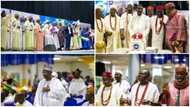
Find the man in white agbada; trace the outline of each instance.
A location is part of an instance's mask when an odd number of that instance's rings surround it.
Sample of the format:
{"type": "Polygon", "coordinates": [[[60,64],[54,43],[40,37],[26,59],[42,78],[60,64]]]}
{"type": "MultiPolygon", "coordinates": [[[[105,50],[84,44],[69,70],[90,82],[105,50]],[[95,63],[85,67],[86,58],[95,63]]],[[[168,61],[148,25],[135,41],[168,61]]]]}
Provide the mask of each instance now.
{"type": "Polygon", "coordinates": [[[46,51],[49,50],[47,51],[51,50],[54,50],[55,52],[56,48],[54,40],[54,38],[50,30],[50,29],[52,25],[50,25],[48,21],[47,21],[42,30],[44,32],[45,38],[44,36],[45,40],[45,45],[44,43],[45,46],[44,47],[46,51]]]}
{"type": "Polygon", "coordinates": [[[81,74],[81,70],[77,69],[73,74],[74,77],[71,81],[69,87],[69,92],[70,96],[71,96],[78,102],[76,103],[80,103],[83,102],[86,98],[87,86],[86,86],[84,81],[81,77],[80,74],[81,74]]]}
{"type": "Polygon", "coordinates": [[[10,15],[6,13],[7,12],[3,10],[1,14],[1,47],[3,50],[10,49],[10,44],[11,38],[9,37],[11,37],[10,33],[10,29],[11,17],[10,15]]]}
{"type": "Polygon", "coordinates": [[[66,92],[60,80],[56,78],[52,77],[52,67],[48,66],[50,65],[45,65],[43,71],[43,75],[44,79],[39,82],[34,101],[34,105],[37,106],[63,106],[63,104],[67,96],[66,92]]]}
{"type": "Polygon", "coordinates": [[[124,80],[122,80],[123,72],[119,70],[118,69],[115,73],[115,81],[113,83],[114,85],[118,85],[120,88],[121,89],[122,89],[124,95],[123,98],[127,98],[127,97],[129,93],[130,87],[130,83],[129,85],[128,81],[124,80]]]}
{"type": "Polygon", "coordinates": [[[96,102],[95,100],[96,106],[120,106],[121,104],[121,100],[123,96],[122,90],[119,87],[119,86],[112,84],[113,79],[112,76],[111,72],[104,72],[102,76],[103,83],[98,90],[96,97],[96,102]]]}
{"type": "Polygon", "coordinates": [[[133,6],[130,4],[129,3],[126,9],[125,13],[122,14],[120,21],[120,29],[121,39],[123,37],[122,43],[122,47],[127,48],[129,48],[130,37],[128,29],[128,26],[132,18],[133,14],[133,6]]]}
{"type": "Polygon", "coordinates": [[[159,50],[164,49],[162,48],[163,46],[165,31],[165,24],[167,23],[168,19],[169,18],[165,15],[164,14],[164,7],[162,6],[157,6],[156,9],[157,15],[152,17],[151,20],[152,37],[151,46],[159,50]]]}
{"type": "Polygon", "coordinates": [[[158,103],[158,102],[160,94],[158,89],[156,85],[151,82],[150,82],[149,78],[150,80],[150,74],[148,70],[142,70],[141,72],[140,70],[139,77],[139,82],[138,82],[132,86],[131,92],[129,96],[129,99],[132,106],[136,106],[149,105],[151,106],[159,104],[158,103]]]}
{"type": "Polygon", "coordinates": [[[58,35],[57,35],[59,30],[57,26],[57,23],[53,23],[50,27],[51,34],[53,38],[54,46],[55,44],[56,49],[60,48],[59,42],[58,35]]]}
{"type": "Polygon", "coordinates": [[[105,29],[104,20],[101,16],[102,12],[100,7],[97,6],[96,9],[96,17],[95,26],[96,40],[96,51],[97,53],[101,53],[105,52],[105,43],[104,39],[105,29]]]}
{"type": "Polygon", "coordinates": [[[143,40],[145,45],[147,44],[148,36],[150,29],[150,25],[148,16],[144,15],[143,13],[143,9],[142,5],[138,5],[137,10],[137,15],[133,15],[132,20],[130,22],[128,27],[129,31],[130,37],[133,37],[131,36],[137,33],[141,33],[143,36],[143,40]]]}
{"type": "Polygon", "coordinates": [[[106,48],[106,52],[108,53],[114,51],[116,49],[121,48],[121,44],[120,29],[120,18],[117,14],[116,12],[116,8],[113,4],[110,8],[110,11],[109,15],[108,15],[104,18],[105,26],[105,30],[106,32],[110,32],[111,33],[108,37],[107,35],[106,41],[107,40],[106,46],[107,44],[106,48]]]}

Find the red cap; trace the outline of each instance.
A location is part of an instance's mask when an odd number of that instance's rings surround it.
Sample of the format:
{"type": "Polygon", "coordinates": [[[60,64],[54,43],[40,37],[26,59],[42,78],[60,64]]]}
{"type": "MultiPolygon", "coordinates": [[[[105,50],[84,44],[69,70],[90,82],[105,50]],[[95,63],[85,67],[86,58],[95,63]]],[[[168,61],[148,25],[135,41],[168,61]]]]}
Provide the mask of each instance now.
{"type": "Polygon", "coordinates": [[[136,34],[132,35],[132,38],[135,39],[142,39],[143,37],[144,36],[140,33],[134,33],[136,34]]]}
{"type": "Polygon", "coordinates": [[[154,7],[153,6],[149,6],[148,5],[147,10],[154,10],[154,7]]]}
{"type": "Polygon", "coordinates": [[[161,5],[160,5],[156,7],[156,10],[159,11],[163,11],[164,9],[165,8],[161,5]]]}
{"type": "Polygon", "coordinates": [[[102,77],[112,78],[112,73],[110,72],[103,72],[102,77]]]}

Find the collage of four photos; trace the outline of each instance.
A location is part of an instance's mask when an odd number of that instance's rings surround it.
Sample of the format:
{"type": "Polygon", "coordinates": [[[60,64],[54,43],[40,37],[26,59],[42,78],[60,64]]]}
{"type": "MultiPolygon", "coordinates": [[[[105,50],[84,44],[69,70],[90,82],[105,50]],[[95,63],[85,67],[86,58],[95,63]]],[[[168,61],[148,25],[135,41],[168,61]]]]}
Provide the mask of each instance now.
{"type": "Polygon", "coordinates": [[[189,106],[189,1],[168,1],[114,0],[98,0],[94,1],[1,1],[1,89],[1,106],[189,106]]]}

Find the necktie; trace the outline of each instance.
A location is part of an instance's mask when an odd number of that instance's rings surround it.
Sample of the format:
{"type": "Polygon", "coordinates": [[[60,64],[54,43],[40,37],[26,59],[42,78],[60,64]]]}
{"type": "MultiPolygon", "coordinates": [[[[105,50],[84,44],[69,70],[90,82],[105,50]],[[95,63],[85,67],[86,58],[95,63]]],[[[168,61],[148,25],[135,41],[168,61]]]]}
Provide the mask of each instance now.
{"type": "Polygon", "coordinates": [[[177,93],[176,100],[176,106],[180,106],[180,88],[177,93]]]}

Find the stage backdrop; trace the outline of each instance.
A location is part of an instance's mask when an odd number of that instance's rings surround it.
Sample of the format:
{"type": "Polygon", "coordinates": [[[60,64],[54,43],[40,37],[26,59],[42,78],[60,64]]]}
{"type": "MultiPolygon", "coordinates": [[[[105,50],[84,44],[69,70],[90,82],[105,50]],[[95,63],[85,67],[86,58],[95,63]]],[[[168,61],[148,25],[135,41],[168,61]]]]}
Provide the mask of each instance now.
{"type": "Polygon", "coordinates": [[[64,19],[75,20],[79,20],[82,22],[89,23],[93,26],[91,27],[94,28],[94,1],[2,1],[1,3],[1,7],[3,8],[7,8],[20,11],[32,13],[42,15],[48,16],[57,17],[64,19]]]}

